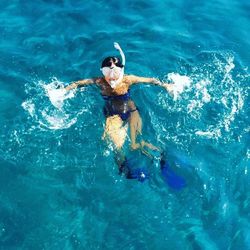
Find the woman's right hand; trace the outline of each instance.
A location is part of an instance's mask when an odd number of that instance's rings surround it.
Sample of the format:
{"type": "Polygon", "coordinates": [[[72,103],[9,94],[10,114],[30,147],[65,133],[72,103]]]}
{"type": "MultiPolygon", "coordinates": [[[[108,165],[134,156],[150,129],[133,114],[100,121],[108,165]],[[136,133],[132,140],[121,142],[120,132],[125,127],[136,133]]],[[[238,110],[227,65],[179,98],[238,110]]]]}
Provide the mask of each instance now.
{"type": "Polygon", "coordinates": [[[73,90],[71,89],[77,88],[77,83],[73,83],[64,88],[66,91],[73,90]]]}

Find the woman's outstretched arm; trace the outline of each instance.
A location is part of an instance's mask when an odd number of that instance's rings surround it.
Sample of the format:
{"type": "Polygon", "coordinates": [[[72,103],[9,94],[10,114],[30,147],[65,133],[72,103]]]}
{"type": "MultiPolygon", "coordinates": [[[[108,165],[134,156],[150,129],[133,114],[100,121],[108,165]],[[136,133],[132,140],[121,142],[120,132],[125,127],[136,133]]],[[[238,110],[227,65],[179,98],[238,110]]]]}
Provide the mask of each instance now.
{"type": "Polygon", "coordinates": [[[133,75],[129,75],[127,76],[130,83],[130,85],[132,85],[138,83],[147,83],[160,86],[165,88],[167,91],[171,92],[173,88],[173,84],[164,83],[159,80],[155,78],[140,77],[138,76],[133,75]]]}
{"type": "Polygon", "coordinates": [[[66,87],[65,86],[65,90],[68,90],[66,91],[70,90],[86,85],[92,84],[96,84],[100,82],[101,80],[101,78],[99,77],[94,77],[96,78],[85,79],[77,81],[72,83],[66,87]]]}

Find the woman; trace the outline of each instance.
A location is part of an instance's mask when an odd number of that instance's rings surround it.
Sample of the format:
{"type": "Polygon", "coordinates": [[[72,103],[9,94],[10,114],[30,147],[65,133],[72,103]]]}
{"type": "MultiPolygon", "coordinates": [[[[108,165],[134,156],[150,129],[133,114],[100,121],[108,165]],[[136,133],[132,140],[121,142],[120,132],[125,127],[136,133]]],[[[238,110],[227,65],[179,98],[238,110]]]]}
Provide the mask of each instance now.
{"type": "MultiPolygon", "coordinates": [[[[101,66],[101,71],[104,77],[97,77],[78,81],[71,84],[64,89],[71,90],[78,87],[91,84],[95,84],[99,86],[102,95],[105,101],[104,114],[106,118],[105,130],[104,132],[103,139],[110,139],[114,144],[117,152],[116,159],[119,167],[120,173],[125,173],[127,178],[138,179],[139,181],[143,181],[148,178],[147,172],[145,169],[139,168],[132,170],[129,165],[127,158],[123,155],[121,150],[126,139],[128,127],[130,127],[131,149],[140,149],[145,154],[150,157],[152,157],[145,148],[148,148],[159,151],[159,149],[151,144],[144,141],[137,142],[136,138],[139,133],[141,134],[142,126],[141,118],[135,104],[131,99],[129,90],[132,85],[138,83],[150,83],[164,87],[167,91],[171,92],[174,85],[163,83],[156,79],[124,74],[125,60],[125,56],[118,43],[114,43],[114,46],[120,53],[122,61],[116,57],[108,57],[104,59],[101,66]]],[[[180,188],[184,186],[184,180],[173,172],[166,161],[167,160],[161,159],[161,168],[164,180],[174,188],[180,188]]]]}
{"type": "Polygon", "coordinates": [[[140,133],[141,135],[142,125],[140,116],[135,104],[131,99],[129,90],[132,85],[138,83],[150,83],[164,87],[167,91],[171,92],[173,85],[171,84],[162,83],[158,80],[154,78],[149,78],[132,75],[124,75],[125,60],[125,56],[118,43],[114,43],[114,47],[119,51],[122,58],[122,63],[118,57],[108,57],[104,59],[101,66],[101,71],[104,77],[97,77],[78,81],[71,84],[64,89],[69,90],[82,86],[85,86],[91,84],[95,84],[99,86],[103,97],[105,101],[104,114],[106,118],[106,123],[103,138],[110,139],[115,145],[118,150],[121,149],[126,139],[128,127],[130,127],[131,148],[134,149],[143,148],[144,146],[156,149],[153,145],[144,141],[136,142],[136,136],[140,133]]]}

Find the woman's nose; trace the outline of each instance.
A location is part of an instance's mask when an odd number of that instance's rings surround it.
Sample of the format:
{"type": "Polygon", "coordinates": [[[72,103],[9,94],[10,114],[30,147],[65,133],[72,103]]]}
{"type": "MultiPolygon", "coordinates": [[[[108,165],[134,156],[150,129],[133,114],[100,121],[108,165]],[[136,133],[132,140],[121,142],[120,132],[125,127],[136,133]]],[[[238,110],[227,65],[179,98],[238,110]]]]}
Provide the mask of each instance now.
{"type": "Polygon", "coordinates": [[[111,69],[110,76],[111,77],[115,76],[114,75],[113,69],[112,71],[111,69]]]}
{"type": "Polygon", "coordinates": [[[115,65],[112,61],[111,64],[110,69],[112,69],[116,66],[115,65]]]}

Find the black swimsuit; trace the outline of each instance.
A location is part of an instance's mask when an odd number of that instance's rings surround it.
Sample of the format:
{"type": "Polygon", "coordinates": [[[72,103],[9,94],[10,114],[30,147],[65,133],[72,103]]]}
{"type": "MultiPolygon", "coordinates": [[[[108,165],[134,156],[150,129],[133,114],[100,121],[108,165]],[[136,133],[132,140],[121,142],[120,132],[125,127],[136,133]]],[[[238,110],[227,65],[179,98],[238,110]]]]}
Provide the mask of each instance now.
{"type": "Polygon", "coordinates": [[[109,117],[115,115],[119,115],[120,117],[123,121],[127,121],[130,116],[130,113],[138,109],[136,108],[131,108],[130,102],[131,103],[130,93],[129,90],[126,94],[114,96],[107,96],[103,95],[104,101],[105,99],[104,113],[105,117],[109,117]]]}

